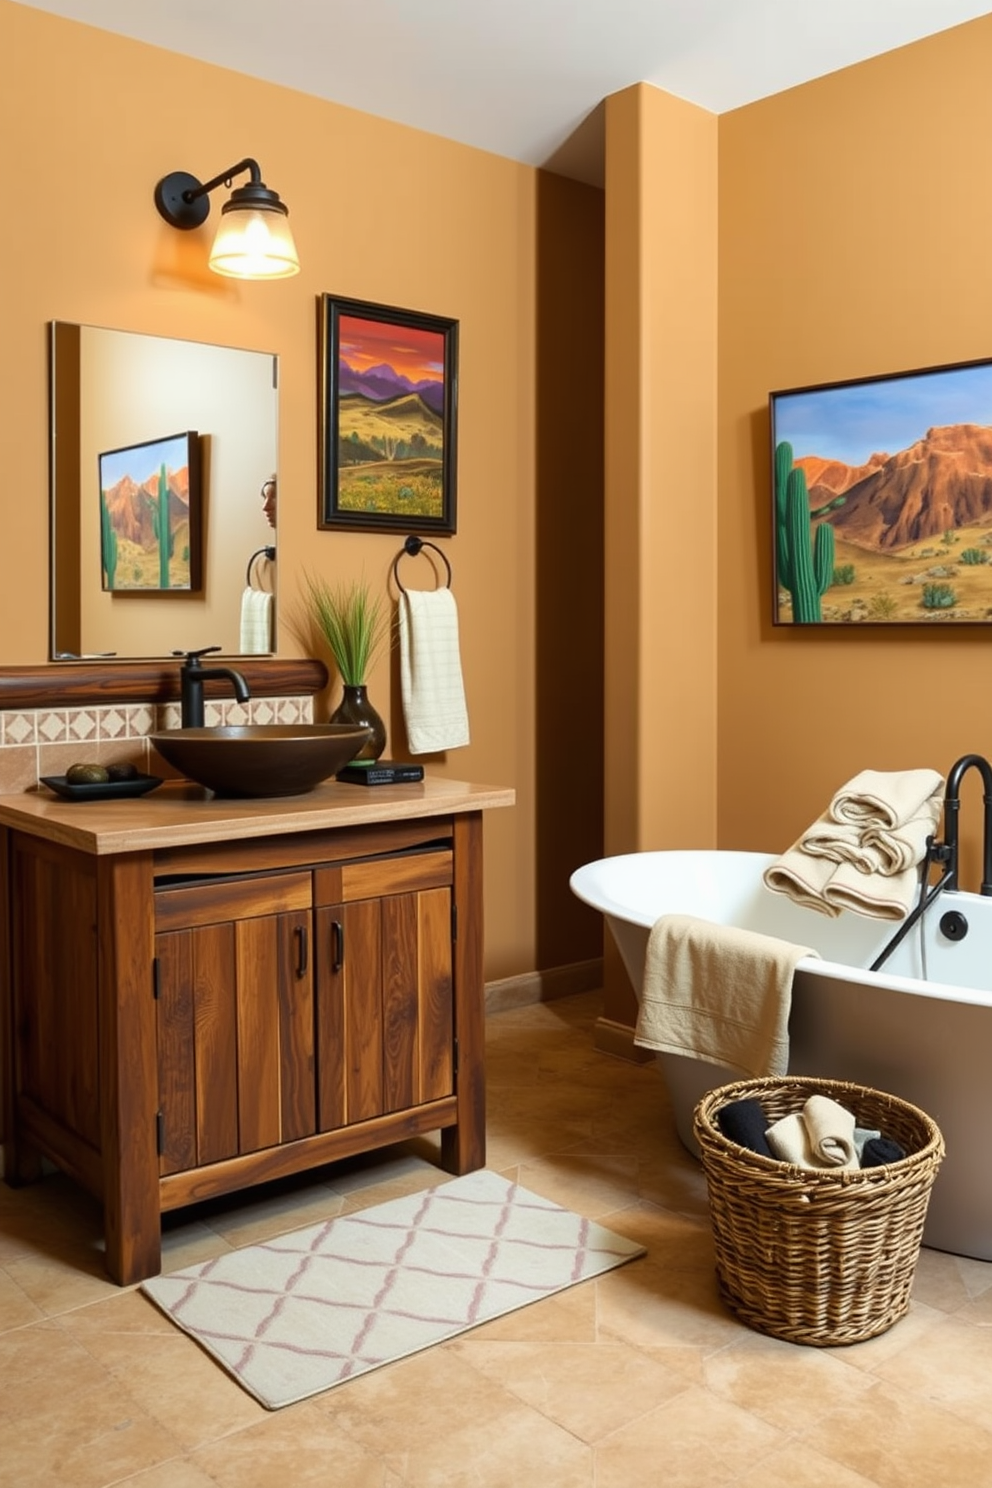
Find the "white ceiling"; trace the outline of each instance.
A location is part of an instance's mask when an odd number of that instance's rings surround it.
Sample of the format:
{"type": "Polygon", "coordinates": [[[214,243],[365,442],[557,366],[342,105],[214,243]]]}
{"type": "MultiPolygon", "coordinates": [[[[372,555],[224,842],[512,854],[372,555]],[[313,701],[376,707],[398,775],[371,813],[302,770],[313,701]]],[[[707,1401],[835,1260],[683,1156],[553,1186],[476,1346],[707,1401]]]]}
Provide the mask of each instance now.
{"type": "Polygon", "coordinates": [[[985,4],[964,0],[490,0],[166,0],[20,0],[40,9],[290,87],[533,165],[546,165],[597,184],[602,180],[601,99],[637,81],[647,82],[718,114],[988,13],[985,4]]]}

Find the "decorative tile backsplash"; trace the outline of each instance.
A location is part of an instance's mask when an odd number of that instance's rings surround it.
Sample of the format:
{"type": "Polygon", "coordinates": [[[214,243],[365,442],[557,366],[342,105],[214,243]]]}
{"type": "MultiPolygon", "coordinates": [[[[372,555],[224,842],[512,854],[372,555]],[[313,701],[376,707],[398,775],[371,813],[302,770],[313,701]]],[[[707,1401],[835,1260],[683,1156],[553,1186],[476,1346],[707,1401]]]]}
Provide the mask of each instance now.
{"type": "MultiPolygon", "coordinates": [[[[178,701],[160,705],[145,703],[0,711],[0,794],[18,793],[35,789],[41,776],[63,775],[72,763],[131,761],[140,772],[175,777],[176,771],[164,762],[149,742],[148,735],[158,730],[180,727],[180,707],[178,701]]],[[[280,723],[289,725],[313,722],[313,697],[252,698],[246,705],[227,700],[205,701],[206,726],[280,723]]]]}

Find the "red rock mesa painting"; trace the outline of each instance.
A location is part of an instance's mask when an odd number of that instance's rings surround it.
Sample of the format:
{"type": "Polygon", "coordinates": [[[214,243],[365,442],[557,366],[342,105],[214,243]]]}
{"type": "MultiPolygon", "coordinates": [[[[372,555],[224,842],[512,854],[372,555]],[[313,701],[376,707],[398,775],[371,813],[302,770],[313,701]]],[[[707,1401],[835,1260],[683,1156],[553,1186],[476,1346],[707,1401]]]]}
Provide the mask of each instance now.
{"type": "Polygon", "coordinates": [[[190,431],[99,454],[102,588],[111,591],[136,590],[188,590],[198,587],[198,527],[199,505],[198,474],[198,435],[190,431]]]}
{"type": "Polygon", "coordinates": [[[775,624],[992,623],[992,362],[985,361],[771,394],[774,506],[775,624]]]}

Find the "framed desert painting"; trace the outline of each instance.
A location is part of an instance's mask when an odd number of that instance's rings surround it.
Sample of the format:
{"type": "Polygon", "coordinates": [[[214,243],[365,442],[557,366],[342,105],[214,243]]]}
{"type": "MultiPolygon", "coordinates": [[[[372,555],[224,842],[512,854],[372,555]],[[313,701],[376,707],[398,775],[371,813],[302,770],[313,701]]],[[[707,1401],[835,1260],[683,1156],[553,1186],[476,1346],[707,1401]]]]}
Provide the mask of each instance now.
{"type": "Polygon", "coordinates": [[[323,295],[319,307],[320,357],[320,528],[360,528],[402,532],[452,534],[456,529],[457,321],[389,306],[323,295]]]}
{"type": "Polygon", "coordinates": [[[992,624],[992,359],[776,392],[770,395],[773,482],[774,562],[774,622],[781,625],[992,624]]]}
{"type": "Polygon", "coordinates": [[[186,431],[98,454],[99,473],[102,586],[105,591],[158,593],[199,590],[201,583],[201,541],[200,440],[196,431],[186,431]]]}

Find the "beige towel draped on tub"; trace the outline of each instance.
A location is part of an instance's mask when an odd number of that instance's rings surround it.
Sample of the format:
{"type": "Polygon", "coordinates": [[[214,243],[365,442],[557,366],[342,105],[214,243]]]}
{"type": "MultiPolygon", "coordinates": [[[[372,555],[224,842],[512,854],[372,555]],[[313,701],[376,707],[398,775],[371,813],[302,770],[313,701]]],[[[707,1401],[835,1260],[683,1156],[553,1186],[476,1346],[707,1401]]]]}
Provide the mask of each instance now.
{"type": "Polygon", "coordinates": [[[646,1048],[693,1057],[727,1066],[754,1078],[785,1073],[788,1063],[788,1026],[795,966],[802,958],[819,954],[814,950],[751,931],[720,925],[690,915],[672,914],[661,916],[649,933],[635,1043],[646,1048]]]}

